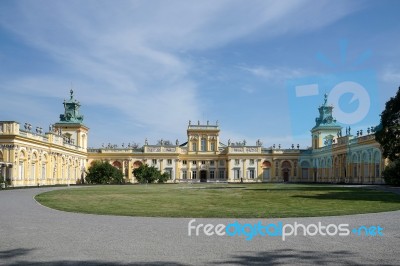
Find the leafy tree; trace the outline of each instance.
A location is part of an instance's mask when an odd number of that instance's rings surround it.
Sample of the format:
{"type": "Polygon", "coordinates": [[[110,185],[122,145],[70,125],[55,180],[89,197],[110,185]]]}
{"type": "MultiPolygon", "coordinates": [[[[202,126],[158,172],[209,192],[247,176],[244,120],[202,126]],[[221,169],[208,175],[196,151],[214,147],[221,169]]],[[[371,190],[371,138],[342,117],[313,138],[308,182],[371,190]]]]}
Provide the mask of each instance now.
{"type": "Polygon", "coordinates": [[[400,186],[400,160],[395,160],[397,161],[391,162],[385,167],[385,168],[382,174],[385,181],[388,184],[396,186],[400,186]]]}
{"type": "Polygon", "coordinates": [[[386,104],[385,110],[381,113],[381,123],[375,135],[377,141],[381,144],[383,151],[383,156],[389,160],[394,161],[400,159],[400,87],[395,97],[392,97],[386,104]]]}
{"type": "Polygon", "coordinates": [[[386,104],[385,109],[381,115],[381,122],[375,135],[376,140],[380,143],[383,151],[383,156],[392,162],[384,169],[383,176],[387,184],[400,185],[400,117],[400,86],[396,95],[396,96],[391,98],[386,104]]]}
{"type": "Polygon", "coordinates": [[[161,173],[156,167],[152,166],[148,166],[147,164],[144,164],[139,167],[133,170],[133,173],[139,183],[153,183],[155,182],[162,183],[166,182],[169,178],[169,174],[167,173],[161,173]]]}
{"type": "Polygon", "coordinates": [[[98,184],[119,184],[123,183],[123,174],[121,170],[111,165],[107,162],[98,161],[94,161],[93,163],[88,170],[86,178],[87,183],[98,184]]]}

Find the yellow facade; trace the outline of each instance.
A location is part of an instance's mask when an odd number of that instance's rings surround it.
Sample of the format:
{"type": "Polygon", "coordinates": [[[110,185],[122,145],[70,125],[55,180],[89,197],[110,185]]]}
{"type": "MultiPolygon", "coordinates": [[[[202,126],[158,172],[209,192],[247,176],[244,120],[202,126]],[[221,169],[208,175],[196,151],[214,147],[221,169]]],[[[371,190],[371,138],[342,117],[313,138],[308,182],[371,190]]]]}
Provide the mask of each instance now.
{"type": "Polygon", "coordinates": [[[365,135],[352,136],[346,129],[346,136],[341,136],[341,129],[331,117],[325,117],[326,109],[332,111],[333,107],[327,106],[325,102],[320,108],[321,115],[312,131],[312,149],[301,149],[294,147],[287,149],[276,147],[264,148],[259,140],[254,145],[245,143],[220,143],[220,129],[218,123],[188,123],[187,138],[184,143],[161,142],[155,145],[146,143],[141,147],[104,147],[92,149],[87,148],[89,130],[83,123],[83,117],[79,113],[80,104],[74,99],[72,90],[70,99],[64,102],[65,113],[60,116],[60,121],[52,125],[47,133],[42,133],[42,129],[32,130],[31,125],[25,124],[23,129],[17,121],[0,121],[0,148],[1,182],[6,181],[11,187],[26,186],[69,184],[78,184],[84,181],[85,172],[94,160],[106,161],[123,171],[126,182],[137,182],[131,171],[143,164],[152,165],[171,176],[170,182],[309,182],[378,184],[383,182],[381,174],[386,161],[382,158],[380,145],[374,140],[374,134],[369,132],[365,135]]]}

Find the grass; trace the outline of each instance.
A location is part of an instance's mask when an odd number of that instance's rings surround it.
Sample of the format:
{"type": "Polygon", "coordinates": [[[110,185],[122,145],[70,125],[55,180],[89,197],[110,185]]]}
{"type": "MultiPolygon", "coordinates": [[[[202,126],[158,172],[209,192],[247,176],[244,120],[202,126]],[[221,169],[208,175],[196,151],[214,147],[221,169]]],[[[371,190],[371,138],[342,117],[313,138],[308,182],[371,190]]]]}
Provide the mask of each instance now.
{"type": "Polygon", "coordinates": [[[97,214],[154,217],[191,217],[195,218],[206,217],[247,218],[270,218],[327,216],[392,211],[400,209],[400,195],[368,189],[342,186],[322,185],[272,184],[187,184],[169,185],[153,184],[155,185],[94,186],[51,191],[40,194],[35,197],[38,202],[48,207],[64,211],[97,214]]]}

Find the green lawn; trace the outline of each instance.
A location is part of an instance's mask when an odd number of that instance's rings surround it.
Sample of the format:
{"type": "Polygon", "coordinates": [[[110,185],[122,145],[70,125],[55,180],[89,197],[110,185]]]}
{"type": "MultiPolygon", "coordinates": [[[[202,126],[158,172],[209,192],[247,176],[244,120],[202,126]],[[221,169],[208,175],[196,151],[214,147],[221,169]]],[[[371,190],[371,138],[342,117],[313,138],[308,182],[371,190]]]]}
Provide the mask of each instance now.
{"type": "Polygon", "coordinates": [[[325,216],[391,211],[400,209],[400,196],[395,194],[360,188],[324,185],[270,184],[239,184],[235,185],[227,184],[153,184],[155,185],[90,186],[82,188],[70,188],[43,193],[36,196],[36,200],[40,203],[51,208],[65,211],[98,214],[157,217],[191,217],[195,218],[208,217],[257,218],[325,216]]]}

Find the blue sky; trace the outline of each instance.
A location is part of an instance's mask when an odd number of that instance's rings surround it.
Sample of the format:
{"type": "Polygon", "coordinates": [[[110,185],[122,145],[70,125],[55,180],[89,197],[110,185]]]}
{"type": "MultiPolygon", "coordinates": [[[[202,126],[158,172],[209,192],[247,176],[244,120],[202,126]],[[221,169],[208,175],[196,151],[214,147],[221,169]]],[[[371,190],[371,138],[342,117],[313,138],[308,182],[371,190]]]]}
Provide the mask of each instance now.
{"type": "MultiPolygon", "coordinates": [[[[152,144],[160,139],[185,142],[188,121],[219,121],[222,142],[247,140],[250,145],[260,138],[265,147],[281,144],[283,148],[299,142],[303,148],[311,144],[309,130],[314,126],[318,107],[323,101],[323,93],[328,93],[342,81],[353,81],[362,85],[370,94],[370,112],[360,121],[350,124],[354,131],[379,123],[379,115],[386,101],[395,94],[400,83],[400,25],[398,15],[400,2],[395,1],[150,1],[11,1],[0,1],[0,89],[1,93],[0,120],[13,120],[47,128],[52,123],[57,122],[63,110],[62,101],[67,98],[72,84],[76,97],[82,104],[81,112],[85,117],[84,122],[90,129],[89,146],[100,146],[104,143],[119,144],[133,142],[143,144],[146,137],[152,144]],[[296,98],[293,93],[293,85],[319,84],[319,93],[310,97],[296,98]],[[355,63],[363,55],[369,55],[360,63],[355,63]],[[318,59],[317,54],[323,55],[326,60],[318,59]]],[[[352,113],[363,102],[348,93],[339,98],[342,111],[352,113]]]]}

